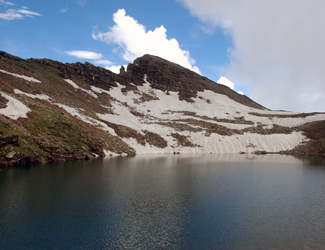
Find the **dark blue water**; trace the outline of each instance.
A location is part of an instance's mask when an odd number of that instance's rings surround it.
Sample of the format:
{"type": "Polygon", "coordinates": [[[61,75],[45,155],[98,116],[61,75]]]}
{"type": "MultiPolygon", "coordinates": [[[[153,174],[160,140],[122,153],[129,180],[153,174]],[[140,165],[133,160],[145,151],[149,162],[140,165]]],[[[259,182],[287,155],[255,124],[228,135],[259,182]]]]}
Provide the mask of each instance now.
{"type": "Polygon", "coordinates": [[[0,249],[325,249],[325,170],[324,161],[299,160],[289,156],[267,155],[248,159],[243,155],[208,155],[204,156],[139,156],[131,158],[109,158],[84,161],[40,165],[31,167],[13,168],[0,171],[0,249]]]}

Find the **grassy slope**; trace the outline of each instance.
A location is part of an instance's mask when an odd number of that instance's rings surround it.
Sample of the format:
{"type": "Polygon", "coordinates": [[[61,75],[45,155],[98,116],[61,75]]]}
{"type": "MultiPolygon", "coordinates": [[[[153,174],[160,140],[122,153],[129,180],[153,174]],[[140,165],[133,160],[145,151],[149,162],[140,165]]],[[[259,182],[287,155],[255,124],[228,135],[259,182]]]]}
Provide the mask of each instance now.
{"type": "MultiPolygon", "coordinates": [[[[20,118],[17,120],[12,120],[0,114],[0,139],[2,143],[0,150],[0,167],[7,166],[37,163],[60,160],[65,160],[84,159],[89,157],[93,154],[104,156],[103,147],[113,152],[120,153],[134,154],[134,150],[128,147],[120,138],[111,135],[72,116],[64,110],[46,101],[30,98],[24,95],[13,95],[13,89],[19,89],[27,93],[36,94],[45,94],[54,98],[56,102],[77,108],[82,108],[87,115],[92,116],[94,111],[101,112],[102,108],[99,104],[91,99],[92,97],[82,91],[77,91],[66,83],[60,76],[61,72],[55,65],[60,64],[50,60],[51,64],[40,64],[32,60],[28,61],[17,58],[12,58],[0,57],[0,68],[9,72],[14,72],[22,75],[34,77],[43,83],[26,82],[26,80],[8,75],[0,72],[0,90],[10,94],[21,101],[33,111],[28,113],[28,119],[20,118]],[[18,136],[18,142],[10,141],[11,136],[18,136]],[[10,143],[5,144],[6,140],[10,143]]],[[[76,77],[78,84],[90,89],[89,85],[76,77]]]]}

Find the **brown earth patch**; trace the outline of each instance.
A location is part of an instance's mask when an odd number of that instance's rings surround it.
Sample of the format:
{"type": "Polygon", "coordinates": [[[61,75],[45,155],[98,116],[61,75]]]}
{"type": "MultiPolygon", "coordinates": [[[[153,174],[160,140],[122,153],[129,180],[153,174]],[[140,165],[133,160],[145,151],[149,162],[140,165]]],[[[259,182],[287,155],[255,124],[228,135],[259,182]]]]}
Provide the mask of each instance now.
{"type": "Polygon", "coordinates": [[[307,113],[291,114],[286,115],[284,114],[262,114],[254,112],[249,112],[248,114],[261,117],[278,118],[306,118],[306,117],[315,115],[320,114],[325,114],[325,113],[315,112],[311,113],[307,113]]]}
{"type": "Polygon", "coordinates": [[[273,124],[273,128],[269,129],[266,129],[262,126],[264,125],[259,125],[251,127],[246,128],[241,131],[245,132],[254,133],[266,135],[273,134],[289,134],[293,132],[295,130],[293,129],[288,127],[284,127],[276,124],[273,124]]]}
{"type": "Polygon", "coordinates": [[[314,122],[306,124],[305,124],[296,128],[295,129],[302,132],[306,137],[310,139],[309,141],[306,141],[302,143],[293,149],[288,151],[286,151],[282,152],[288,154],[309,155],[325,155],[325,121],[316,121],[318,122],[314,122]]]}
{"type": "Polygon", "coordinates": [[[208,134],[215,133],[226,136],[230,136],[236,133],[239,134],[243,133],[238,130],[230,129],[224,126],[213,123],[208,122],[200,120],[193,119],[191,118],[187,118],[189,119],[185,119],[173,120],[175,121],[188,123],[188,124],[206,129],[206,133],[208,134]]]}
{"type": "Polygon", "coordinates": [[[151,145],[161,148],[165,148],[167,145],[167,141],[157,134],[146,130],[144,131],[145,135],[144,135],[129,127],[122,125],[120,125],[116,124],[102,120],[100,120],[109,126],[110,127],[114,129],[115,133],[119,136],[123,138],[132,138],[136,139],[137,143],[138,143],[144,146],[145,146],[147,142],[150,146],[151,145]]]}
{"type": "Polygon", "coordinates": [[[189,125],[185,123],[175,122],[152,122],[152,124],[158,124],[163,126],[167,126],[172,128],[176,131],[187,131],[194,132],[194,133],[203,131],[203,129],[201,128],[194,127],[189,125]]]}
{"type": "Polygon", "coordinates": [[[7,103],[10,102],[4,97],[0,94],[0,109],[5,108],[7,107],[7,103]]]}
{"type": "Polygon", "coordinates": [[[193,143],[185,136],[178,133],[172,133],[171,136],[177,140],[179,146],[190,147],[199,147],[199,145],[193,143]]]}
{"type": "Polygon", "coordinates": [[[230,119],[223,118],[219,118],[215,117],[213,118],[206,116],[202,116],[198,115],[194,112],[190,111],[167,111],[172,114],[177,113],[178,113],[182,114],[186,116],[191,116],[197,118],[198,118],[209,121],[209,120],[219,122],[226,123],[241,124],[254,125],[254,122],[245,120],[244,116],[239,117],[235,117],[234,120],[230,119]]]}
{"type": "Polygon", "coordinates": [[[146,140],[149,144],[159,148],[164,148],[168,146],[167,142],[164,138],[157,134],[146,130],[144,130],[146,140]]]}
{"type": "Polygon", "coordinates": [[[141,98],[135,99],[133,99],[135,104],[138,104],[151,101],[155,100],[159,100],[159,98],[154,95],[150,95],[146,93],[139,93],[141,92],[137,93],[141,95],[141,98]]]}

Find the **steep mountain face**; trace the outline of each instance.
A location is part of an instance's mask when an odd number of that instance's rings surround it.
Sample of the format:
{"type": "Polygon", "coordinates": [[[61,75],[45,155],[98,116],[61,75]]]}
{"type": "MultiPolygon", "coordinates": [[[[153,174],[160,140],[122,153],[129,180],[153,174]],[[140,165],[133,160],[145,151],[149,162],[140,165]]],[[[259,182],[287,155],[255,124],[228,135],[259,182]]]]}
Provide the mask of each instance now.
{"type": "Polygon", "coordinates": [[[281,153],[304,154],[325,154],[325,113],[298,113],[279,111],[270,111],[243,95],[238,94],[227,87],[216,83],[176,64],[167,61],[158,57],[147,55],[137,59],[125,69],[121,68],[120,74],[115,74],[107,70],[88,63],[65,64],[47,59],[34,59],[24,60],[0,51],[0,166],[8,166],[30,164],[53,161],[83,159],[100,156],[147,154],[152,153],[176,154],[183,153],[281,153]]]}

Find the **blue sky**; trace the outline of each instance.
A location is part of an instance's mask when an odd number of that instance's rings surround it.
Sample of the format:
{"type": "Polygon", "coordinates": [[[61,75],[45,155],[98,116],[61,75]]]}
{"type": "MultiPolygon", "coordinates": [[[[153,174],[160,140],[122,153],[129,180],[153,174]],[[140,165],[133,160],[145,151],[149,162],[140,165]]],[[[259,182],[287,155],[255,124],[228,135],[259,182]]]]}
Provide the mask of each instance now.
{"type": "MultiPolygon", "coordinates": [[[[113,15],[120,9],[124,9],[126,13],[140,24],[144,25],[147,31],[152,31],[163,25],[166,30],[167,39],[175,38],[182,50],[189,51],[190,57],[196,61],[195,65],[200,69],[202,75],[206,76],[217,82],[219,76],[218,67],[224,65],[227,61],[227,50],[231,45],[231,37],[225,36],[221,30],[214,30],[214,34],[210,35],[202,30],[203,24],[189,13],[181,4],[173,0],[137,1],[106,1],[102,0],[96,1],[74,1],[27,1],[28,10],[41,14],[29,17],[25,16],[21,19],[10,20],[0,19],[2,38],[0,42],[0,49],[23,58],[48,58],[64,62],[87,61],[105,67],[94,60],[70,56],[64,52],[78,50],[99,53],[103,55],[102,60],[108,60],[117,65],[124,65],[130,63],[121,57],[121,49],[117,52],[118,44],[108,44],[104,42],[94,40],[92,34],[96,31],[107,32],[109,28],[114,26],[113,15]]],[[[14,1],[10,2],[18,5],[0,5],[3,14],[9,9],[20,9],[26,5],[26,1],[14,1]]]]}
{"type": "Polygon", "coordinates": [[[224,82],[237,91],[242,91],[254,100],[271,109],[282,109],[298,111],[325,111],[325,85],[323,81],[325,74],[323,68],[325,55],[323,47],[325,36],[323,25],[325,5],[320,1],[288,0],[284,2],[280,0],[265,1],[249,0],[245,1],[229,0],[121,0],[117,1],[105,0],[56,0],[51,1],[29,0],[0,0],[0,50],[24,58],[47,58],[63,62],[88,62],[114,70],[121,65],[126,65],[146,53],[157,55],[180,64],[202,74],[212,80],[217,81],[223,76],[224,82]]]}

